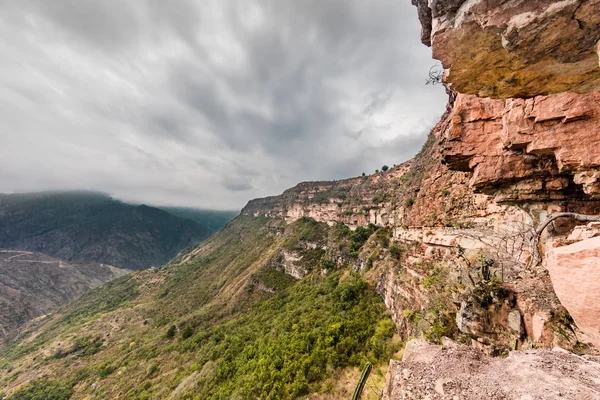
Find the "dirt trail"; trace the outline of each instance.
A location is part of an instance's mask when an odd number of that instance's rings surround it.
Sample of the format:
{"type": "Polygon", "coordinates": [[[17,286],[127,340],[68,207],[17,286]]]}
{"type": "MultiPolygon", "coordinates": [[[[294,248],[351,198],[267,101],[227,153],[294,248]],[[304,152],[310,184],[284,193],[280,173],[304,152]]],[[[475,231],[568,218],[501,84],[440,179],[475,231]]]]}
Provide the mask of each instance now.
{"type": "Polygon", "coordinates": [[[506,358],[493,358],[474,348],[455,344],[440,346],[414,340],[408,343],[402,361],[391,360],[383,400],[402,399],[459,400],[511,400],[515,399],[526,400],[556,399],[595,400],[600,399],[600,361],[598,357],[576,355],[561,349],[547,350],[514,351],[506,358]]]}

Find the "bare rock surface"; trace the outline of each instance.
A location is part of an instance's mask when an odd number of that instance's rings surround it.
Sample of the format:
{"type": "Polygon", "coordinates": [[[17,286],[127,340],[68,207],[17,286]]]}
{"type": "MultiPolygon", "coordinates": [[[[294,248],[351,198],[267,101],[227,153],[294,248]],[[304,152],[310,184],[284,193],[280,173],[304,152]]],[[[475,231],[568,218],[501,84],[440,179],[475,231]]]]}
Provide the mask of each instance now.
{"type": "Polygon", "coordinates": [[[507,358],[492,358],[476,349],[450,342],[447,346],[434,345],[415,340],[408,342],[402,361],[391,360],[383,399],[448,399],[473,400],[488,399],[492,400],[565,399],[591,400],[600,398],[600,364],[597,358],[587,356],[581,357],[562,350],[539,350],[511,352],[507,358]]]}
{"type": "Polygon", "coordinates": [[[471,186],[485,193],[494,193],[498,200],[510,201],[519,200],[555,200],[574,196],[600,198],[600,153],[589,150],[600,148],[600,91],[586,94],[566,93],[548,96],[540,96],[529,99],[492,99],[466,95],[458,95],[454,105],[450,126],[445,132],[446,137],[444,158],[451,169],[462,171],[472,171],[471,186]]]}
{"type": "Polygon", "coordinates": [[[400,179],[410,168],[410,161],[391,168],[387,171],[378,172],[372,175],[332,181],[303,182],[277,196],[273,196],[251,200],[242,210],[242,214],[256,216],[283,217],[288,221],[293,221],[302,217],[309,217],[318,221],[330,223],[341,222],[351,226],[364,226],[370,223],[378,225],[390,225],[394,223],[394,218],[390,210],[392,205],[392,194],[400,179]]]}
{"type": "Polygon", "coordinates": [[[600,348],[600,237],[594,237],[565,246],[557,247],[549,251],[547,255],[546,266],[549,272],[555,292],[563,305],[570,313],[577,325],[594,345],[600,348]]]}
{"type": "Polygon", "coordinates": [[[597,44],[600,37],[600,15],[597,11],[600,6],[600,0],[535,0],[531,1],[513,0],[496,1],[480,0],[411,0],[417,6],[419,18],[423,26],[422,41],[432,47],[433,57],[441,61],[446,69],[445,81],[452,89],[461,93],[500,98],[525,97],[570,91],[583,93],[600,89],[600,70],[598,61],[597,44]]]}

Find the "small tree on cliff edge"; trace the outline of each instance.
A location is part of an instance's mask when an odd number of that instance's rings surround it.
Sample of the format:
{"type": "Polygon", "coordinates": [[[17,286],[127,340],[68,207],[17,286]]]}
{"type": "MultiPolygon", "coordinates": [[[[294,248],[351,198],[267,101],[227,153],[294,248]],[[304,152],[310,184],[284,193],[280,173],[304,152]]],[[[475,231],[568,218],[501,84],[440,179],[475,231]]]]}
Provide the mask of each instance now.
{"type": "Polygon", "coordinates": [[[385,172],[390,168],[386,165],[385,165],[380,169],[384,172],[385,172]]]}
{"type": "Polygon", "coordinates": [[[437,64],[433,66],[432,66],[429,71],[428,78],[426,81],[426,85],[435,85],[440,84],[442,83],[443,73],[443,69],[441,65],[437,64]]]}

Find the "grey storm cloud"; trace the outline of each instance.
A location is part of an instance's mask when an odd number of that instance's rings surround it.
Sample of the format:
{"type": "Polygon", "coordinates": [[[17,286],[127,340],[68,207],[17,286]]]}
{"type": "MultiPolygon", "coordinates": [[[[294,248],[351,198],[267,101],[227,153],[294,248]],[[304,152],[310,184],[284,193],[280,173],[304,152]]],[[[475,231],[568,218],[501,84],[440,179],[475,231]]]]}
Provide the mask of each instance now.
{"type": "Polygon", "coordinates": [[[0,192],[58,189],[91,189],[104,191],[124,200],[152,204],[237,209],[254,197],[277,194],[303,180],[341,179],[407,160],[418,152],[428,133],[445,108],[446,96],[442,87],[424,86],[427,71],[433,63],[429,49],[421,45],[416,11],[408,0],[189,0],[89,0],[24,0],[0,2],[0,192]]]}

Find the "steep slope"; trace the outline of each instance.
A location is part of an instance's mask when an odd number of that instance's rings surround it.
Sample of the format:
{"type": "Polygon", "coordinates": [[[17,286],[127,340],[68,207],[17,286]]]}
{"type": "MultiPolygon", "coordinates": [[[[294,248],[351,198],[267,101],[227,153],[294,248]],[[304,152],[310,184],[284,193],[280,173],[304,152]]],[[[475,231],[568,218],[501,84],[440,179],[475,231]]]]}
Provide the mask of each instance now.
{"type": "Polygon", "coordinates": [[[67,393],[61,398],[118,398],[297,397],[312,392],[346,395],[338,386],[345,370],[368,359],[379,364],[395,350],[392,328],[375,294],[381,296],[402,339],[416,336],[437,344],[450,338],[478,350],[453,345],[425,348],[400,364],[393,360],[388,378],[389,397],[442,397],[453,388],[436,359],[477,374],[474,387],[459,387],[470,397],[506,398],[523,392],[503,387],[497,376],[512,368],[536,380],[538,392],[555,396],[556,379],[570,381],[569,394],[596,395],[600,378],[593,358],[528,350],[561,347],[580,354],[597,354],[599,335],[597,266],[600,262],[597,227],[566,218],[544,223],[559,211],[599,216],[597,131],[598,33],[596,0],[540,1],[414,1],[424,25],[423,38],[446,67],[445,80],[451,89],[448,109],[414,160],[383,173],[333,182],[305,182],[277,196],[250,201],[237,219],[204,244],[181,254],[174,262],[158,270],[143,271],[101,287],[49,319],[32,324],[0,352],[0,365],[6,372],[0,383],[14,400],[26,393],[55,390],[67,393]],[[555,369],[565,362],[578,379],[574,380],[555,369]]]}
{"type": "Polygon", "coordinates": [[[41,193],[0,195],[0,248],[39,252],[68,261],[103,263],[129,269],[142,269],[161,265],[167,262],[183,249],[208,237],[214,232],[193,221],[175,216],[159,209],[143,205],[135,206],[117,201],[105,195],[91,192],[44,192],[41,193]]]}
{"type": "Polygon", "coordinates": [[[353,260],[371,232],[370,228],[358,236],[343,226],[331,227],[306,218],[287,225],[281,218],[239,216],[207,241],[162,268],[136,272],[93,290],[51,317],[31,323],[0,350],[0,386],[9,399],[21,399],[30,394],[56,394],[57,398],[177,399],[190,398],[298,398],[313,393],[327,393],[335,397],[349,397],[364,362],[371,361],[376,367],[375,375],[382,381],[387,360],[399,347],[393,324],[373,286],[352,271],[348,264],[334,261],[343,256],[353,260]],[[296,279],[284,271],[302,271],[303,279],[296,279]]]}
{"type": "Polygon", "coordinates": [[[102,264],[86,263],[69,263],[38,253],[9,250],[0,250],[0,338],[29,320],[39,317],[54,311],[68,302],[78,298],[84,293],[99,285],[126,274],[130,271],[102,264]]]}
{"type": "MultiPolygon", "coordinates": [[[[432,132],[421,152],[411,161],[384,173],[330,183],[306,182],[278,196],[251,201],[241,212],[247,215],[281,216],[289,222],[306,215],[329,224],[343,222],[354,227],[372,223],[390,230],[397,250],[395,256],[375,243],[360,255],[355,267],[374,277],[398,328],[404,337],[423,335],[437,341],[444,335],[481,347],[491,354],[504,354],[514,348],[562,346],[580,350],[588,347],[594,336],[579,331],[557,297],[548,271],[540,261],[540,250],[565,240],[575,225],[574,221],[560,220],[553,225],[552,235],[543,235],[539,241],[534,230],[554,211],[567,211],[588,214],[600,214],[600,202],[580,187],[576,189],[573,184],[551,187],[547,182],[557,179],[573,182],[566,170],[562,178],[544,170],[532,174],[525,164],[517,169],[518,156],[527,161],[535,155],[517,154],[505,173],[495,170],[500,178],[486,185],[477,180],[477,172],[453,162],[460,156],[459,132],[484,140],[501,130],[502,118],[486,112],[489,100],[470,99],[467,103],[460,96],[452,97],[445,115],[432,132]],[[493,293],[493,297],[480,296],[487,291],[493,293]],[[508,175],[524,171],[522,177],[508,175]]],[[[481,146],[464,153],[465,160],[476,159],[481,163],[488,162],[488,157],[477,158],[477,148],[491,152],[495,147],[481,146]]],[[[559,118],[545,123],[547,130],[565,123],[559,118]]],[[[591,132],[581,127],[570,132],[591,132]]]]}

